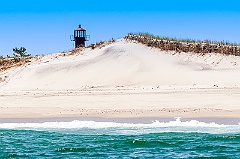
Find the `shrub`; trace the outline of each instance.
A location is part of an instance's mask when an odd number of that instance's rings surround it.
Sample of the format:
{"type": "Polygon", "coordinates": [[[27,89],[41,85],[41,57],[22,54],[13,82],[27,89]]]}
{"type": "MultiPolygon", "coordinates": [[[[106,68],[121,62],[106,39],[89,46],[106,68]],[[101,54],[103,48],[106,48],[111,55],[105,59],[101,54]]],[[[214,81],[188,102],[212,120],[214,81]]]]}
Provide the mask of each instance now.
{"type": "Polygon", "coordinates": [[[29,54],[27,54],[26,49],[27,48],[23,47],[18,48],[17,47],[13,48],[13,50],[14,54],[12,55],[17,56],[23,57],[32,56],[29,54]]]}

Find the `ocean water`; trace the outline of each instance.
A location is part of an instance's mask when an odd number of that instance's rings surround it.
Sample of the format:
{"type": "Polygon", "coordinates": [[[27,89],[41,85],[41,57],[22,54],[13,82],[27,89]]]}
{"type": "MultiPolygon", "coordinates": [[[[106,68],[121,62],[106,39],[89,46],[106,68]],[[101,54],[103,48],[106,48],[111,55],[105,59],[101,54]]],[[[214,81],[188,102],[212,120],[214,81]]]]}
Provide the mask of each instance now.
{"type": "Polygon", "coordinates": [[[233,158],[240,158],[240,124],[234,125],[222,125],[214,123],[206,123],[193,120],[183,122],[179,119],[168,122],[163,122],[155,121],[149,124],[138,124],[89,121],[82,121],[76,120],[69,122],[55,122],[33,123],[0,123],[0,158],[54,158],[64,158],[68,159],[73,158],[94,158],[98,159],[105,158],[137,158],[141,159],[150,158],[233,158]]]}

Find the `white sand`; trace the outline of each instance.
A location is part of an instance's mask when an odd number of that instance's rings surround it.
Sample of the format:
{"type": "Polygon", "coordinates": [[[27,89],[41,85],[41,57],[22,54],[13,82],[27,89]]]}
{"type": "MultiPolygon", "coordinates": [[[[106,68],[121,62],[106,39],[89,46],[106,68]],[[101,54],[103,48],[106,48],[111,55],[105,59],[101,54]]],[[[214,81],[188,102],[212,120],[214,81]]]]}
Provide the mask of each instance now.
{"type": "Polygon", "coordinates": [[[59,56],[59,54],[48,55],[32,61],[31,63],[21,67],[11,69],[0,73],[0,78],[6,81],[0,82],[0,118],[20,118],[63,117],[117,117],[121,118],[126,117],[217,117],[240,118],[240,57],[215,54],[207,54],[203,55],[190,53],[185,53],[177,54],[173,52],[166,52],[144,46],[144,45],[127,42],[121,38],[115,43],[99,49],[86,49],[82,52],[76,55],[70,56],[59,56]]]}

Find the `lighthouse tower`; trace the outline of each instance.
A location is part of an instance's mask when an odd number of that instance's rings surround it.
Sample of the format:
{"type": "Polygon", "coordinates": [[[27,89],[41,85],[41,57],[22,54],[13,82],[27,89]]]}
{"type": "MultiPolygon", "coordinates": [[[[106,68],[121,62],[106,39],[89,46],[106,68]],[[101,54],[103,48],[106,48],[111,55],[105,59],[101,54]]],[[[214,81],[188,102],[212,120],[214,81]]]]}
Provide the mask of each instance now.
{"type": "Polygon", "coordinates": [[[85,41],[89,41],[89,35],[86,35],[86,30],[81,27],[81,25],[79,25],[79,27],[74,30],[74,34],[73,37],[74,37],[72,41],[75,41],[75,48],[84,47],[85,47],[85,41]]]}

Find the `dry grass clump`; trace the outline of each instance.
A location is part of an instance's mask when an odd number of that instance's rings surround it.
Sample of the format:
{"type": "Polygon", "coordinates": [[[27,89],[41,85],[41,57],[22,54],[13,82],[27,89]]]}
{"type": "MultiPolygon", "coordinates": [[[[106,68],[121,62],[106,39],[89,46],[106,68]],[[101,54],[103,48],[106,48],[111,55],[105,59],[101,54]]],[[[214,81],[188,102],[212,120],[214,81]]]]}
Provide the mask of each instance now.
{"type": "Polygon", "coordinates": [[[69,54],[70,55],[74,55],[79,53],[84,49],[80,47],[78,48],[76,48],[70,51],[69,54]]]}
{"type": "Polygon", "coordinates": [[[18,57],[4,58],[0,58],[0,71],[4,71],[11,68],[19,66],[22,66],[26,64],[27,63],[31,62],[32,56],[28,56],[30,57],[18,57]]]}
{"type": "Polygon", "coordinates": [[[75,48],[69,51],[65,51],[60,53],[59,56],[67,56],[76,55],[82,52],[83,48],[81,47],[77,48],[75,48]]]}
{"type": "Polygon", "coordinates": [[[105,46],[111,44],[115,42],[115,40],[114,39],[110,40],[97,42],[94,44],[92,44],[86,47],[87,48],[96,49],[94,48],[99,48],[100,49],[105,46]]]}
{"type": "Polygon", "coordinates": [[[68,56],[75,55],[81,53],[84,49],[85,48],[90,48],[92,49],[99,48],[99,49],[107,45],[114,43],[115,41],[113,38],[112,40],[104,41],[97,42],[94,44],[90,44],[89,46],[83,47],[74,48],[73,50],[61,52],[59,56],[68,56]]]}
{"type": "Polygon", "coordinates": [[[165,37],[155,36],[151,34],[145,33],[139,33],[135,34],[131,33],[124,37],[126,38],[124,39],[136,41],[145,45],[152,47],[158,48],[165,51],[174,51],[179,53],[182,52],[191,52],[204,54],[207,53],[219,53],[223,54],[230,55],[240,56],[240,45],[235,43],[231,43],[222,41],[216,41],[204,40],[204,41],[189,39],[180,39],[165,37]]]}

